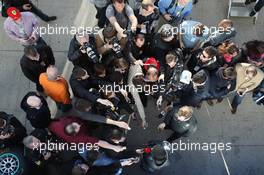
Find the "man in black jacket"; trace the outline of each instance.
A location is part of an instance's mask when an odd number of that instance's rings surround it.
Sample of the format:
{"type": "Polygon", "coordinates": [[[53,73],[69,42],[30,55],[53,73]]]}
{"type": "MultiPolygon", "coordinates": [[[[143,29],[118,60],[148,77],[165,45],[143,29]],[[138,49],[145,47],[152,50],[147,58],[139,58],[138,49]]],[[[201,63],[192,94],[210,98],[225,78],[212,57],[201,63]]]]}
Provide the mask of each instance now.
{"type": "Polygon", "coordinates": [[[163,123],[161,123],[158,127],[159,130],[170,129],[174,131],[174,132],[167,140],[168,142],[172,142],[176,139],[183,137],[187,137],[192,134],[197,130],[197,121],[195,117],[193,115],[193,111],[192,107],[186,106],[180,107],[180,108],[176,106],[169,112],[167,114],[163,123]]]}
{"type": "Polygon", "coordinates": [[[47,103],[45,99],[39,94],[35,92],[30,92],[26,94],[21,103],[21,107],[26,113],[26,117],[34,128],[38,128],[42,129],[47,128],[51,121],[51,116],[49,108],[47,103]]]}
{"type": "Polygon", "coordinates": [[[45,46],[37,49],[32,46],[26,46],[24,50],[24,54],[20,61],[20,64],[22,71],[27,78],[36,84],[36,89],[41,92],[43,91],[43,89],[41,85],[39,83],[39,77],[41,73],[46,72],[47,67],[48,67],[51,65],[55,65],[55,61],[52,50],[49,46],[45,46]]]}
{"type": "Polygon", "coordinates": [[[73,93],[75,97],[82,98],[89,101],[94,104],[96,103],[100,103],[106,106],[113,106],[111,107],[115,106],[108,100],[101,99],[99,93],[96,93],[90,89],[95,88],[93,85],[92,81],[89,74],[88,73],[84,68],[79,67],[75,67],[73,70],[73,72],[70,78],[70,83],[73,93]]]}
{"type": "MultiPolygon", "coordinates": [[[[117,160],[130,159],[132,158],[136,160],[140,156],[140,149],[135,149],[128,145],[127,145],[125,132],[124,131],[122,128],[118,128],[117,126],[106,126],[108,127],[104,127],[104,130],[101,137],[109,143],[113,145],[120,146],[126,146],[127,148],[128,149],[121,151],[123,152],[118,152],[118,153],[109,149],[101,149],[108,157],[117,160]]],[[[136,162],[138,161],[134,161],[136,162]]]]}
{"type": "Polygon", "coordinates": [[[182,52],[181,49],[176,49],[178,50],[170,51],[168,52],[165,57],[165,65],[161,65],[160,72],[161,72],[159,77],[159,81],[164,81],[164,83],[168,83],[169,81],[172,77],[174,73],[175,69],[179,69],[178,65],[183,67],[183,61],[184,57],[182,52]]]}
{"type": "Polygon", "coordinates": [[[169,25],[170,24],[166,24],[162,26],[158,33],[154,36],[152,41],[151,44],[151,51],[152,55],[160,61],[161,66],[164,66],[165,64],[165,57],[168,52],[173,50],[177,48],[180,48],[177,35],[174,33],[173,32],[173,26],[169,25]]]}
{"type": "Polygon", "coordinates": [[[16,7],[21,12],[28,11],[33,13],[41,18],[42,20],[47,22],[52,21],[58,19],[56,18],[58,17],[54,16],[49,17],[49,16],[45,14],[39,9],[29,0],[3,0],[2,16],[5,17],[7,17],[6,10],[10,7],[16,7]]]}
{"type": "MultiPolygon", "coordinates": [[[[54,169],[53,166],[59,166],[61,162],[62,163],[64,159],[62,157],[63,148],[50,146],[50,143],[51,144],[55,145],[59,143],[59,140],[48,132],[47,130],[43,129],[34,129],[28,136],[23,139],[24,149],[24,155],[27,160],[31,162],[32,162],[33,165],[37,167],[37,172],[34,172],[34,174],[42,175],[53,174],[54,169]]],[[[65,151],[69,151],[67,150],[65,149],[65,151]]]]}
{"type": "MultiPolygon", "coordinates": [[[[210,86],[209,91],[213,98],[216,99],[217,99],[218,102],[221,102],[224,96],[234,89],[236,76],[237,75],[235,69],[232,67],[225,68],[223,67],[214,73],[210,75],[210,86]]],[[[212,103],[214,102],[209,102],[212,103]]]]}
{"type": "Polygon", "coordinates": [[[192,78],[192,89],[188,90],[188,91],[181,95],[180,100],[180,104],[183,105],[191,106],[199,108],[201,107],[202,101],[210,99],[212,99],[212,97],[209,91],[210,80],[208,72],[205,71],[205,70],[201,70],[195,74],[192,78]]]}
{"type": "Polygon", "coordinates": [[[206,69],[207,71],[212,72],[218,69],[220,66],[218,62],[218,54],[217,49],[212,46],[209,46],[203,49],[199,49],[195,52],[194,52],[189,60],[188,59],[187,66],[188,68],[193,74],[197,72],[202,69],[206,69]]]}
{"type": "Polygon", "coordinates": [[[144,58],[145,60],[148,56],[149,57],[148,53],[147,53],[149,49],[148,50],[145,38],[146,39],[144,34],[138,33],[131,42],[127,42],[126,44],[126,48],[124,49],[124,53],[127,59],[127,61],[131,64],[137,64],[142,66],[143,64],[144,58]]]}
{"type": "Polygon", "coordinates": [[[84,32],[77,33],[71,41],[70,44],[68,54],[68,59],[75,65],[73,66],[78,66],[83,68],[86,69],[89,73],[91,72],[91,68],[93,64],[99,62],[99,58],[95,45],[96,47],[95,39],[93,35],[89,35],[86,31],[82,31],[84,32]]]}
{"type": "Polygon", "coordinates": [[[26,134],[26,130],[25,128],[17,118],[12,115],[8,114],[4,112],[0,112],[0,148],[7,148],[11,146],[18,146],[23,143],[22,142],[23,138],[28,134],[26,134]]]}

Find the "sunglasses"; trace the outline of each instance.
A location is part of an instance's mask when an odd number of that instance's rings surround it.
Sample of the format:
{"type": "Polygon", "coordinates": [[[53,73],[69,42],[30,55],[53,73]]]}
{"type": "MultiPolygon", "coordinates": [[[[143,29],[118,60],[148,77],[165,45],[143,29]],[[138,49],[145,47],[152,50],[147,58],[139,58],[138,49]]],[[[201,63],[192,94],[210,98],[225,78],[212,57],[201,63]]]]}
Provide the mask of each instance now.
{"type": "Polygon", "coordinates": [[[149,5],[150,6],[154,6],[151,4],[143,4],[141,5],[144,10],[148,10],[149,5]]]}

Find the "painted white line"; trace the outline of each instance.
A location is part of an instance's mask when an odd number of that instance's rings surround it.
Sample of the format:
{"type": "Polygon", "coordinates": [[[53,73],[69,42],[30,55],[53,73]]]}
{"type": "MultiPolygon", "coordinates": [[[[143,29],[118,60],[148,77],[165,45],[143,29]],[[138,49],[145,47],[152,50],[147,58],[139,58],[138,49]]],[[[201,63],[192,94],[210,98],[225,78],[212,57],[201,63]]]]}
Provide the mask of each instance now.
{"type": "Polygon", "coordinates": [[[230,101],[228,97],[226,98],[229,105],[230,109],[232,109],[232,106],[230,101]]]}
{"type": "Polygon", "coordinates": [[[210,119],[212,120],[212,117],[210,113],[206,103],[205,102],[205,107],[207,112],[210,119]]]}
{"type": "MultiPolygon", "coordinates": [[[[87,0],[83,0],[79,10],[75,18],[73,25],[74,25],[77,27],[86,26],[84,25],[88,22],[86,21],[93,22],[86,19],[90,18],[89,17],[89,12],[92,11],[93,11],[91,4],[87,0]]],[[[64,67],[62,73],[62,75],[67,81],[69,83],[69,79],[73,68],[73,64],[67,59],[64,67]]],[[[56,104],[52,99],[48,98],[47,100],[51,113],[52,118],[55,118],[57,112],[57,108],[56,104]]],[[[71,95],[72,98],[73,96],[72,90],[69,84],[69,90],[71,95]]]]}
{"type": "Polygon", "coordinates": [[[227,175],[230,175],[229,167],[228,166],[225,158],[221,149],[220,152],[222,159],[224,163],[225,168],[227,172],[227,175]]]}

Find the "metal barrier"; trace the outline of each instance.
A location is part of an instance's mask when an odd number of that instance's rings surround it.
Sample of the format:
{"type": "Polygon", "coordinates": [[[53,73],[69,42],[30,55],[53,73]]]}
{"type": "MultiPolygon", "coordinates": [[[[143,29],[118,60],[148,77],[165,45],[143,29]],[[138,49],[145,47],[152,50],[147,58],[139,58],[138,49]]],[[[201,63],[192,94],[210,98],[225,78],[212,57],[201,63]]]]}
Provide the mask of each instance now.
{"type": "Polygon", "coordinates": [[[253,3],[249,5],[245,5],[245,0],[229,0],[229,6],[227,18],[229,19],[231,17],[246,17],[253,18],[253,22],[255,25],[258,17],[258,12],[255,16],[251,17],[249,15],[253,8],[255,4],[256,3],[253,3]]]}

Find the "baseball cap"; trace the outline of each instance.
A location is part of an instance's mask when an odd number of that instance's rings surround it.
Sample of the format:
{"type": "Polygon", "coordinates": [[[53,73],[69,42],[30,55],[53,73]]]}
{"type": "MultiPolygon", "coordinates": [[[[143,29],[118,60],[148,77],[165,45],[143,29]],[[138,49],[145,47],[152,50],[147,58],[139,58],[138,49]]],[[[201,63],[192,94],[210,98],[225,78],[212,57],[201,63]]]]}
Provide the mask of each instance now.
{"type": "Polygon", "coordinates": [[[19,10],[17,8],[13,7],[9,7],[7,10],[7,15],[14,20],[19,20],[17,19],[21,18],[21,14],[19,10]]]}

